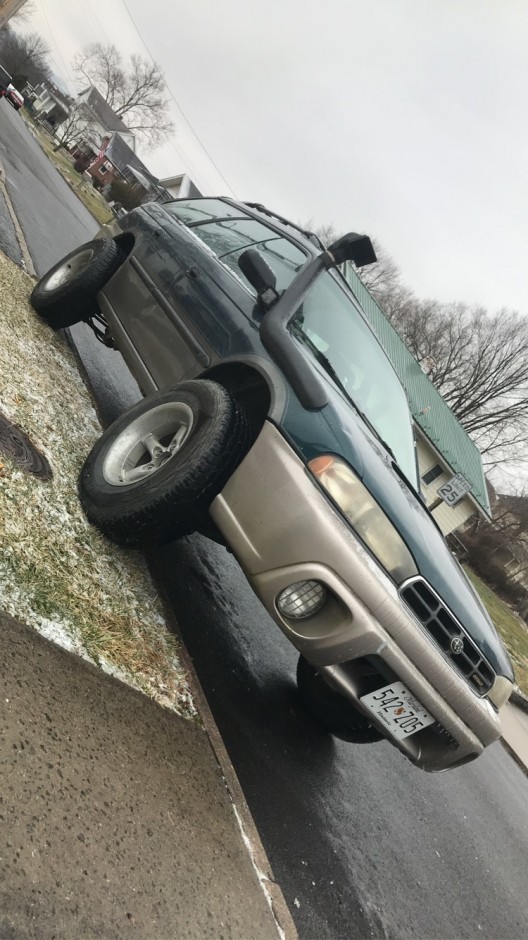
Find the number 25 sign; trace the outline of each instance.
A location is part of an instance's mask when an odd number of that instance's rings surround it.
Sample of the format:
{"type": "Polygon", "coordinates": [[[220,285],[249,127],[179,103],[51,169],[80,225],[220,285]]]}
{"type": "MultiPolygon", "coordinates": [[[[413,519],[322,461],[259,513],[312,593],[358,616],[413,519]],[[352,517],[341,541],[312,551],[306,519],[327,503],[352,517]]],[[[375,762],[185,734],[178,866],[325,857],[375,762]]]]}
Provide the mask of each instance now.
{"type": "Polygon", "coordinates": [[[445,503],[451,506],[455,505],[463,498],[465,494],[471,490],[471,485],[460,472],[447,482],[437,489],[437,493],[445,503]]]}

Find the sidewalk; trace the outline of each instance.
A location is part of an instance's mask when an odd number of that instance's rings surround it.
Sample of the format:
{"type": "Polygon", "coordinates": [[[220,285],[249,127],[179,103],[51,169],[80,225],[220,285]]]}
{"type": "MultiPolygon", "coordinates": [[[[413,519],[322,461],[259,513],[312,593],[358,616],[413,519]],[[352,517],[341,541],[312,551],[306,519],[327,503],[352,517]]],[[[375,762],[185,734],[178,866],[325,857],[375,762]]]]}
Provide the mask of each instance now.
{"type": "Polygon", "coordinates": [[[0,614],[1,658],[0,845],[0,937],[5,938],[137,937],[152,938],[277,938],[280,934],[246,849],[219,766],[205,732],[199,726],[168,711],[8,617],[0,614]]]}
{"type": "Polygon", "coordinates": [[[528,772],[528,714],[525,710],[510,702],[501,711],[501,722],[503,731],[502,742],[507,749],[526,772],[528,772]]]}
{"type": "MultiPolygon", "coordinates": [[[[248,856],[219,765],[204,730],[168,711],[8,617],[0,613],[1,657],[0,804],[0,937],[24,938],[112,937],[126,935],[148,938],[237,938],[277,938],[280,933],[248,856]]],[[[504,711],[505,742],[528,768],[528,715],[510,704],[504,711]]],[[[280,918],[287,937],[295,936],[286,911],[280,918]]]]}

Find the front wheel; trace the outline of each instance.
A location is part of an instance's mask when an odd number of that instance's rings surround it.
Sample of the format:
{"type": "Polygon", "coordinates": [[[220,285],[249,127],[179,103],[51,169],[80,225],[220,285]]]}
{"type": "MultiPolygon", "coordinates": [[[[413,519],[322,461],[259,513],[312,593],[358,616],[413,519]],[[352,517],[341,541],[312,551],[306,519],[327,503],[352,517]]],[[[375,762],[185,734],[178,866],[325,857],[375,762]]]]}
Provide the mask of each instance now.
{"type": "Polygon", "coordinates": [[[125,254],[113,239],[101,239],[89,242],[74,250],[49,270],[36,284],[30,297],[32,306],[49,325],[56,330],[71,326],[78,322],[91,316],[97,311],[97,295],[125,259],[125,254]]]}
{"type": "Polygon", "coordinates": [[[297,680],[299,696],[304,708],[318,724],[335,737],[351,743],[372,743],[380,741],[385,738],[364,714],[354,708],[347,698],[329,686],[317,669],[300,655],[297,668],[297,680]]]}
{"type": "Polygon", "coordinates": [[[151,395],[136,404],[107,429],[93,448],[82,469],[79,483],[80,499],[87,518],[115,543],[127,546],[165,543],[198,530],[207,523],[209,505],[225,484],[249,449],[250,439],[247,419],[230,394],[221,386],[209,380],[195,380],[151,395]]]}

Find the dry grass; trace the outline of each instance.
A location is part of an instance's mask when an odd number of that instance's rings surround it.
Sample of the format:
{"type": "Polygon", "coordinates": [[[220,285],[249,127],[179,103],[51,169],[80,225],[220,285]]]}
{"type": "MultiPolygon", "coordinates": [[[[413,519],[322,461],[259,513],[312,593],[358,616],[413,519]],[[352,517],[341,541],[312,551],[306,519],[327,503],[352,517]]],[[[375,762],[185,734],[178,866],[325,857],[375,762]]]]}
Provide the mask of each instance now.
{"type": "Polygon", "coordinates": [[[522,621],[512,613],[508,606],[470,569],[466,567],[467,574],[476,588],[508,651],[514,667],[517,684],[522,692],[528,696],[528,629],[522,621]]]}
{"type": "Polygon", "coordinates": [[[53,479],[47,483],[19,469],[8,459],[0,456],[0,513],[3,523],[0,557],[1,607],[53,639],[101,664],[106,670],[118,674],[165,705],[188,717],[196,715],[183,669],[179,663],[177,642],[165,625],[161,604],[140,554],[121,551],[106,541],[84,518],[77,499],[76,484],[81,463],[100,433],[97,417],[66,340],[41,323],[26,301],[33,281],[0,253],[0,288],[2,295],[0,323],[0,410],[29,435],[35,445],[47,455],[53,470],[53,479]]]}

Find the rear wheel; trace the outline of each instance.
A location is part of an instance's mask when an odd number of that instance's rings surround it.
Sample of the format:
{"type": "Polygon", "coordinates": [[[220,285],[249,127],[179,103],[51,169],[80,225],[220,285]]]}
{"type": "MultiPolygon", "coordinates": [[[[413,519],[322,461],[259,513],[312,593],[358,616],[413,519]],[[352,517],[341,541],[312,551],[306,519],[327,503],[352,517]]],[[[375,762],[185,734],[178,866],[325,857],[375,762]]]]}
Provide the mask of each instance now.
{"type": "Polygon", "coordinates": [[[71,326],[97,312],[97,294],[127,257],[114,240],[100,240],[92,241],[74,250],[48,271],[35,286],[31,295],[32,306],[53,329],[59,329],[71,326]]]}
{"type": "Polygon", "coordinates": [[[235,401],[223,387],[212,381],[196,380],[151,395],[139,402],[110,426],[95,445],[81,472],[79,484],[81,502],[87,518],[110,539],[118,544],[132,546],[164,543],[207,526],[209,505],[225,484],[249,449],[250,439],[247,420],[235,401]]]}
{"type": "Polygon", "coordinates": [[[306,710],[327,732],[340,739],[352,743],[372,743],[384,740],[383,736],[367,717],[353,707],[349,700],[329,686],[321,674],[304,657],[300,655],[297,668],[297,681],[300,700],[306,710]]]}

